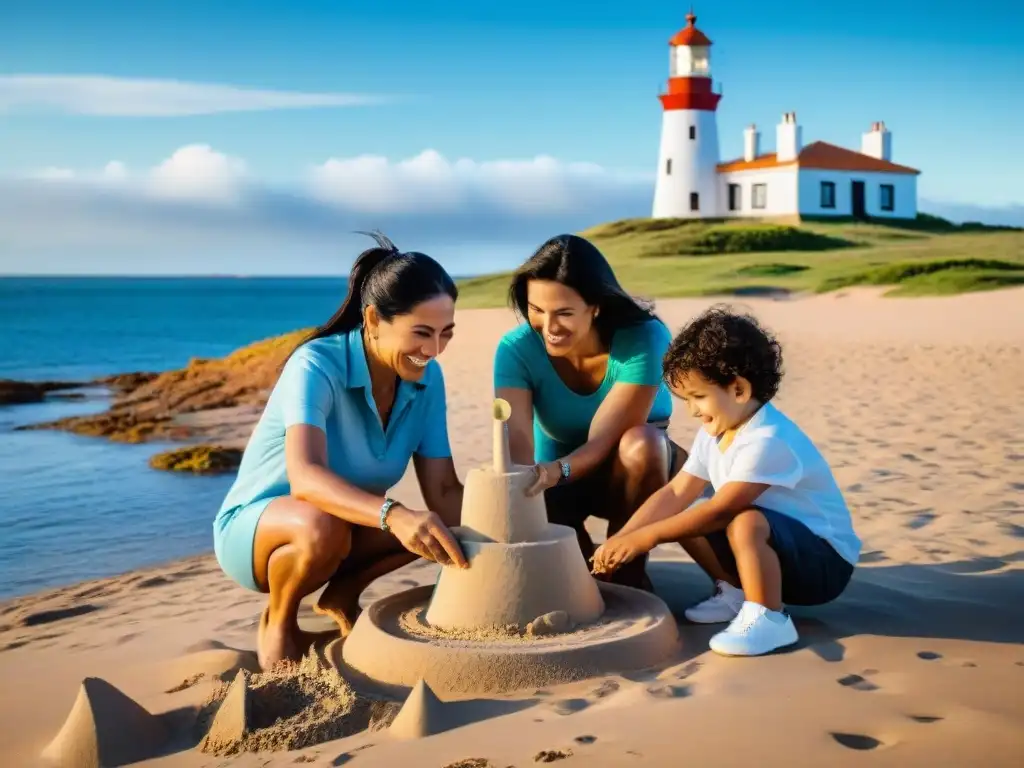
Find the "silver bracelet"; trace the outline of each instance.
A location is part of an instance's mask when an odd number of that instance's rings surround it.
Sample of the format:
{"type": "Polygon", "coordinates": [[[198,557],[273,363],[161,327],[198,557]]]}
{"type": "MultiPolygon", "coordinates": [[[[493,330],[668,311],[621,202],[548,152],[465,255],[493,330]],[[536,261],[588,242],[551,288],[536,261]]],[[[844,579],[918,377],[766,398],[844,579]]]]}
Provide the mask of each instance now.
{"type": "Polygon", "coordinates": [[[387,522],[387,516],[394,504],[396,503],[394,499],[386,498],[380,509],[379,524],[381,530],[385,532],[392,532],[387,522]]]}

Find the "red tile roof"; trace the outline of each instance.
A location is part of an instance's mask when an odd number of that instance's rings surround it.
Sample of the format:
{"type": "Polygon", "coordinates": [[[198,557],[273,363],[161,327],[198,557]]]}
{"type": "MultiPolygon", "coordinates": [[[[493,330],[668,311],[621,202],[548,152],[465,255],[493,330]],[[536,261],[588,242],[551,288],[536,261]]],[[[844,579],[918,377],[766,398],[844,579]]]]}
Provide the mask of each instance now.
{"type": "Polygon", "coordinates": [[[691,12],[686,16],[687,26],[678,32],[670,39],[669,44],[672,46],[709,46],[713,43],[705,34],[695,27],[696,16],[691,12]]]}
{"type": "Polygon", "coordinates": [[[920,174],[920,170],[873,157],[825,142],[818,141],[807,145],[802,149],[796,160],[778,162],[776,153],[768,153],[760,155],[751,161],[746,161],[741,158],[718,164],[717,171],[722,172],[752,170],[786,166],[798,164],[801,168],[846,171],[883,172],[913,174],[920,174]]]}
{"type": "Polygon", "coordinates": [[[720,172],[762,169],[793,165],[797,162],[794,160],[778,163],[776,153],[767,153],[759,155],[750,161],[745,161],[743,158],[718,164],[716,169],[720,172]]]}

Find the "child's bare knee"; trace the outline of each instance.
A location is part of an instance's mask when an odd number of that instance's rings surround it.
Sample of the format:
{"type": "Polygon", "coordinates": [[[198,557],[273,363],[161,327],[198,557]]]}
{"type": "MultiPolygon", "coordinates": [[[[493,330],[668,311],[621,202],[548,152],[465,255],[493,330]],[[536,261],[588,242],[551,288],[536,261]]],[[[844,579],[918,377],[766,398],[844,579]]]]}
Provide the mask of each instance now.
{"type": "Polygon", "coordinates": [[[735,549],[739,547],[754,545],[767,541],[770,531],[767,520],[758,509],[750,509],[736,515],[728,525],[726,529],[726,533],[731,546],[735,549]]]}

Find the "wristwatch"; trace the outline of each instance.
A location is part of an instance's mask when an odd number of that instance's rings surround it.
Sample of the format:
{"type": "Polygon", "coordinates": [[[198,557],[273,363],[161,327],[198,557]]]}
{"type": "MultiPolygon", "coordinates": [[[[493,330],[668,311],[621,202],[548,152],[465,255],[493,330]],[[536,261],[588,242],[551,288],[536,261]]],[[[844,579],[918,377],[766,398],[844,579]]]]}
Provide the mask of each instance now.
{"type": "Polygon", "coordinates": [[[560,470],[560,475],[559,484],[569,481],[570,473],[571,469],[569,463],[563,460],[557,460],[560,470]]]}
{"type": "Polygon", "coordinates": [[[390,498],[386,498],[380,509],[379,525],[381,530],[385,532],[392,532],[387,521],[387,516],[396,501],[390,498]]]}

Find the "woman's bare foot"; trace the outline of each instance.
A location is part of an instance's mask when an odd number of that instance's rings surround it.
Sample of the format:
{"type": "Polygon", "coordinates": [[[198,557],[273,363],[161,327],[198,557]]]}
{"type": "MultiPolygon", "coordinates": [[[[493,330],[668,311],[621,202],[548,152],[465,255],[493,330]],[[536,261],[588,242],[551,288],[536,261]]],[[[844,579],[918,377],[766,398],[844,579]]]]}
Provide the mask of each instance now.
{"type": "Polygon", "coordinates": [[[359,604],[359,597],[364,587],[360,580],[353,578],[353,574],[346,574],[345,576],[333,578],[326,586],[314,607],[315,612],[329,617],[337,623],[342,637],[346,637],[351,631],[361,612],[359,604]]]}
{"type": "MultiPolygon", "coordinates": [[[[266,671],[283,661],[298,662],[306,650],[300,647],[301,643],[287,626],[273,623],[269,619],[269,605],[262,613],[258,632],[257,657],[261,669],[266,671]]],[[[299,631],[296,627],[295,632],[299,631]]]]}

